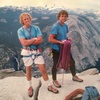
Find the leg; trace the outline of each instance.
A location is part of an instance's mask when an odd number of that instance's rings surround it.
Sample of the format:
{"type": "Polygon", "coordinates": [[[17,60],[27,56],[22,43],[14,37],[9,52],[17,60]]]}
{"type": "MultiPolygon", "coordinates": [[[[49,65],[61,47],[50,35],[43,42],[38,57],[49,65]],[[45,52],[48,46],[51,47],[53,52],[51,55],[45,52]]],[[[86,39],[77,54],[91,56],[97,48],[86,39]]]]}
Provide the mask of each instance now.
{"type": "Polygon", "coordinates": [[[71,56],[70,66],[70,70],[73,77],[76,75],[75,68],[75,62],[72,56],[73,55],[69,55],[71,56]]]}
{"type": "Polygon", "coordinates": [[[45,66],[44,62],[45,64],[43,57],[44,56],[39,56],[35,59],[34,63],[35,61],[35,65],[36,63],[38,67],[41,72],[42,76],[45,81],[45,82],[48,86],[48,90],[54,93],[58,93],[59,91],[57,89],[53,88],[53,87],[50,83],[50,81],[48,77],[47,71],[46,70],[45,66]]]}
{"type": "MultiPolygon", "coordinates": [[[[48,75],[46,71],[45,65],[43,64],[37,64],[37,65],[40,70],[42,74],[43,79],[46,81],[49,80],[48,75]]],[[[52,87],[54,86],[51,85],[49,86],[48,87],[48,91],[50,91],[54,93],[58,93],[59,91],[56,89],[52,87]]],[[[50,81],[46,82],[48,83],[50,81]]]]}
{"type": "Polygon", "coordinates": [[[32,88],[32,72],[31,71],[32,71],[32,64],[33,64],[33,59],[31,57],[24,57],[24,55],[29,55],[29,53],[31,51],[25,50],[25,49],[22,49],[22,52],[21,53],[23,56],[22,56],[22,59],[25,67],[25,70],[26,70],[26,77],[29,85],[28,93],[29,97],[32,97],[33,96],[33,88],[32,88]],[[24,53],[25,53],[25,54],[24,53]],[[27,53],[27,54],[26,54],[27,53]]]}
{"type": "Polygon", "coordinates": [[[33,95],[33,91],[32,84],[31,79],[32,81],[32,71],[31,73],[32,69],[32,66],[28,66],[27,68],[26,66],[26,76],[28,83],[29,81],[29,86],[28,93],[29,97],[32,97],[33,95]]]}
{"type": "Polygon", "coordinates": [[[53,61],[54,63],[52,69],[52,79],[55,80],[56,80],[56,76],[57,70],[56,66],[58,61],[60,52],[57,51],[53,49],[52,54],[53,52],[53,61]]]}
{"type": "Polygon", "coordinates": [[[57,88],[61,88],[61,86],[57,80],[57,70],[56,66],[58,62],[59,58],[60,52],[59,52],[55,50],[52,51],[53,55],[53,61],[54,63],[52,69],[52,75],[53,83],[57,88]]]}
{"type": "Polygon", "coordinates": [[[48,79],[48,75],[44,64],[37,64],[37,65],[41,72],[43,78],[46,82],[48,79]]]}
{"type": "Polygon", "coordinates": [[[75,62],[71,54],[70,68],[71,72],[71,73],[73,77],[73,79],[72,77],[73,81],[82,82],[84,81],[76,75],[75,66],[75,62]]]}
{"type": "Polygon", "coordinates": [[[26,66],[26,77],[28,81],[30,81],[32,77],[32,71],[31,73],[32,69],[32,66],[28,66],[27,68],[26,66]]]}

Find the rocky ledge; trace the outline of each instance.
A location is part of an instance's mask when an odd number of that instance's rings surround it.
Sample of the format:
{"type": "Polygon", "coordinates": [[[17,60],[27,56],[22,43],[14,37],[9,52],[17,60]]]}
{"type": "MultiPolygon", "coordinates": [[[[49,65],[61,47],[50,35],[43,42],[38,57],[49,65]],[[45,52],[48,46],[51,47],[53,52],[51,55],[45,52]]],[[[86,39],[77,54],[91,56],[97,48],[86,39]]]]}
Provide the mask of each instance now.
{"type": "MultiPolygon", "coordinates": [[[[58,77],[58,81],[62,84],[62,88],[57,89],[59,90],[59,94],[53,94],[53,93],[48,91],[47,89],[47,85],[43,80],[42,78],[34,78],[33,76],[32,81],[33,81],[32,85],[34,89],[34,96],[31,98],[28,97],[27,92],[28,84],[26,80],[25,74],[21,71],[16,72],[12,70],[6,70],[8,69],[0,71],[0,100],[64,100],[67,95],[74,90],[78,88],[84,89],[86,85],[87,86],[96,86],[99,92],[100,92],[100,76],[97,69],[90,69],[81,73],[82,74],[77,74],[79,77],[83,78],[84,82],[80,83],[73,81],[72,82],[72,77],[70,73],[68,74],[64,74],[64,78],[62,74],[59,74],[58,77]]],[[[51,75],[49,75],[49,78],[52,84],[52,82],[51,75]]]]}

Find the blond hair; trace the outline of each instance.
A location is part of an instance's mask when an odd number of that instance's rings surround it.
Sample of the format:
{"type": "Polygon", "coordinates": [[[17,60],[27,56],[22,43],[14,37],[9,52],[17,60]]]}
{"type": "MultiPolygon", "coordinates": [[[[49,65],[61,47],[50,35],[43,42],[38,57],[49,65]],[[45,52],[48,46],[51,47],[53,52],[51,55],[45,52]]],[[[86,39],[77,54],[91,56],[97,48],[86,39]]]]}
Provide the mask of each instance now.
{"type": "Polygon", "coordinates": [[[21,14],[20,14],[19,18],[19,22],[23,25],[24,25],[23,18],[23,16],[28,16],[32,22],[32,17],[29,13],[25,12],[21,14]]]}
{"type": "Polygon", "coordinates": [[[57,15],[58,20],[60,16],[61,15],[66,15],[68,18],[68,12],[65,10],[61,10],[57,15]]]}

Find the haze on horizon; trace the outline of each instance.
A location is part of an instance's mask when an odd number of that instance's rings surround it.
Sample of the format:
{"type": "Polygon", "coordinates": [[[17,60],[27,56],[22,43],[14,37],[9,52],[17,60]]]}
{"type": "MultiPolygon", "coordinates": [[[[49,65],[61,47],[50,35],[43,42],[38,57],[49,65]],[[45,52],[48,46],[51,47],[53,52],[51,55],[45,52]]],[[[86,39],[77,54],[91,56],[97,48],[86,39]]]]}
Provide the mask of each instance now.
{"type": "Polygon", "coordinates": [[[100,8],[100,0],[18,0],[20,1],[12,0],[0,0],[0,7],[9,6],[19,6],[17,7],[25,6],[40,7],[55,8],[61,7],[60,8],[62,7],[72,9],[80,8],[81,9],[92,9],[99,10],[100,8]]]}

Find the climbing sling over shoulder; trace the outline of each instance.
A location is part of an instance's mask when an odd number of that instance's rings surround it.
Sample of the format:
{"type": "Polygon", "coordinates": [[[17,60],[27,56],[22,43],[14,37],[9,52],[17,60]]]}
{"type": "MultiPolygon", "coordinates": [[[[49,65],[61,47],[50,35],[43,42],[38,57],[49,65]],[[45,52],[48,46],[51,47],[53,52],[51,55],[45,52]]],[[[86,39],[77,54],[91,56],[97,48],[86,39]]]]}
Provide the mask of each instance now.
{"type": "Polygon", "coordinates": [[[60,53],[58,62],[56,66],[56,68],[61,68],[65,70],[67,70],[70,65],[70,55],[71,41],[70,40],[66,40],[63,45],[62,43],[60,46],[60,53]]]}

